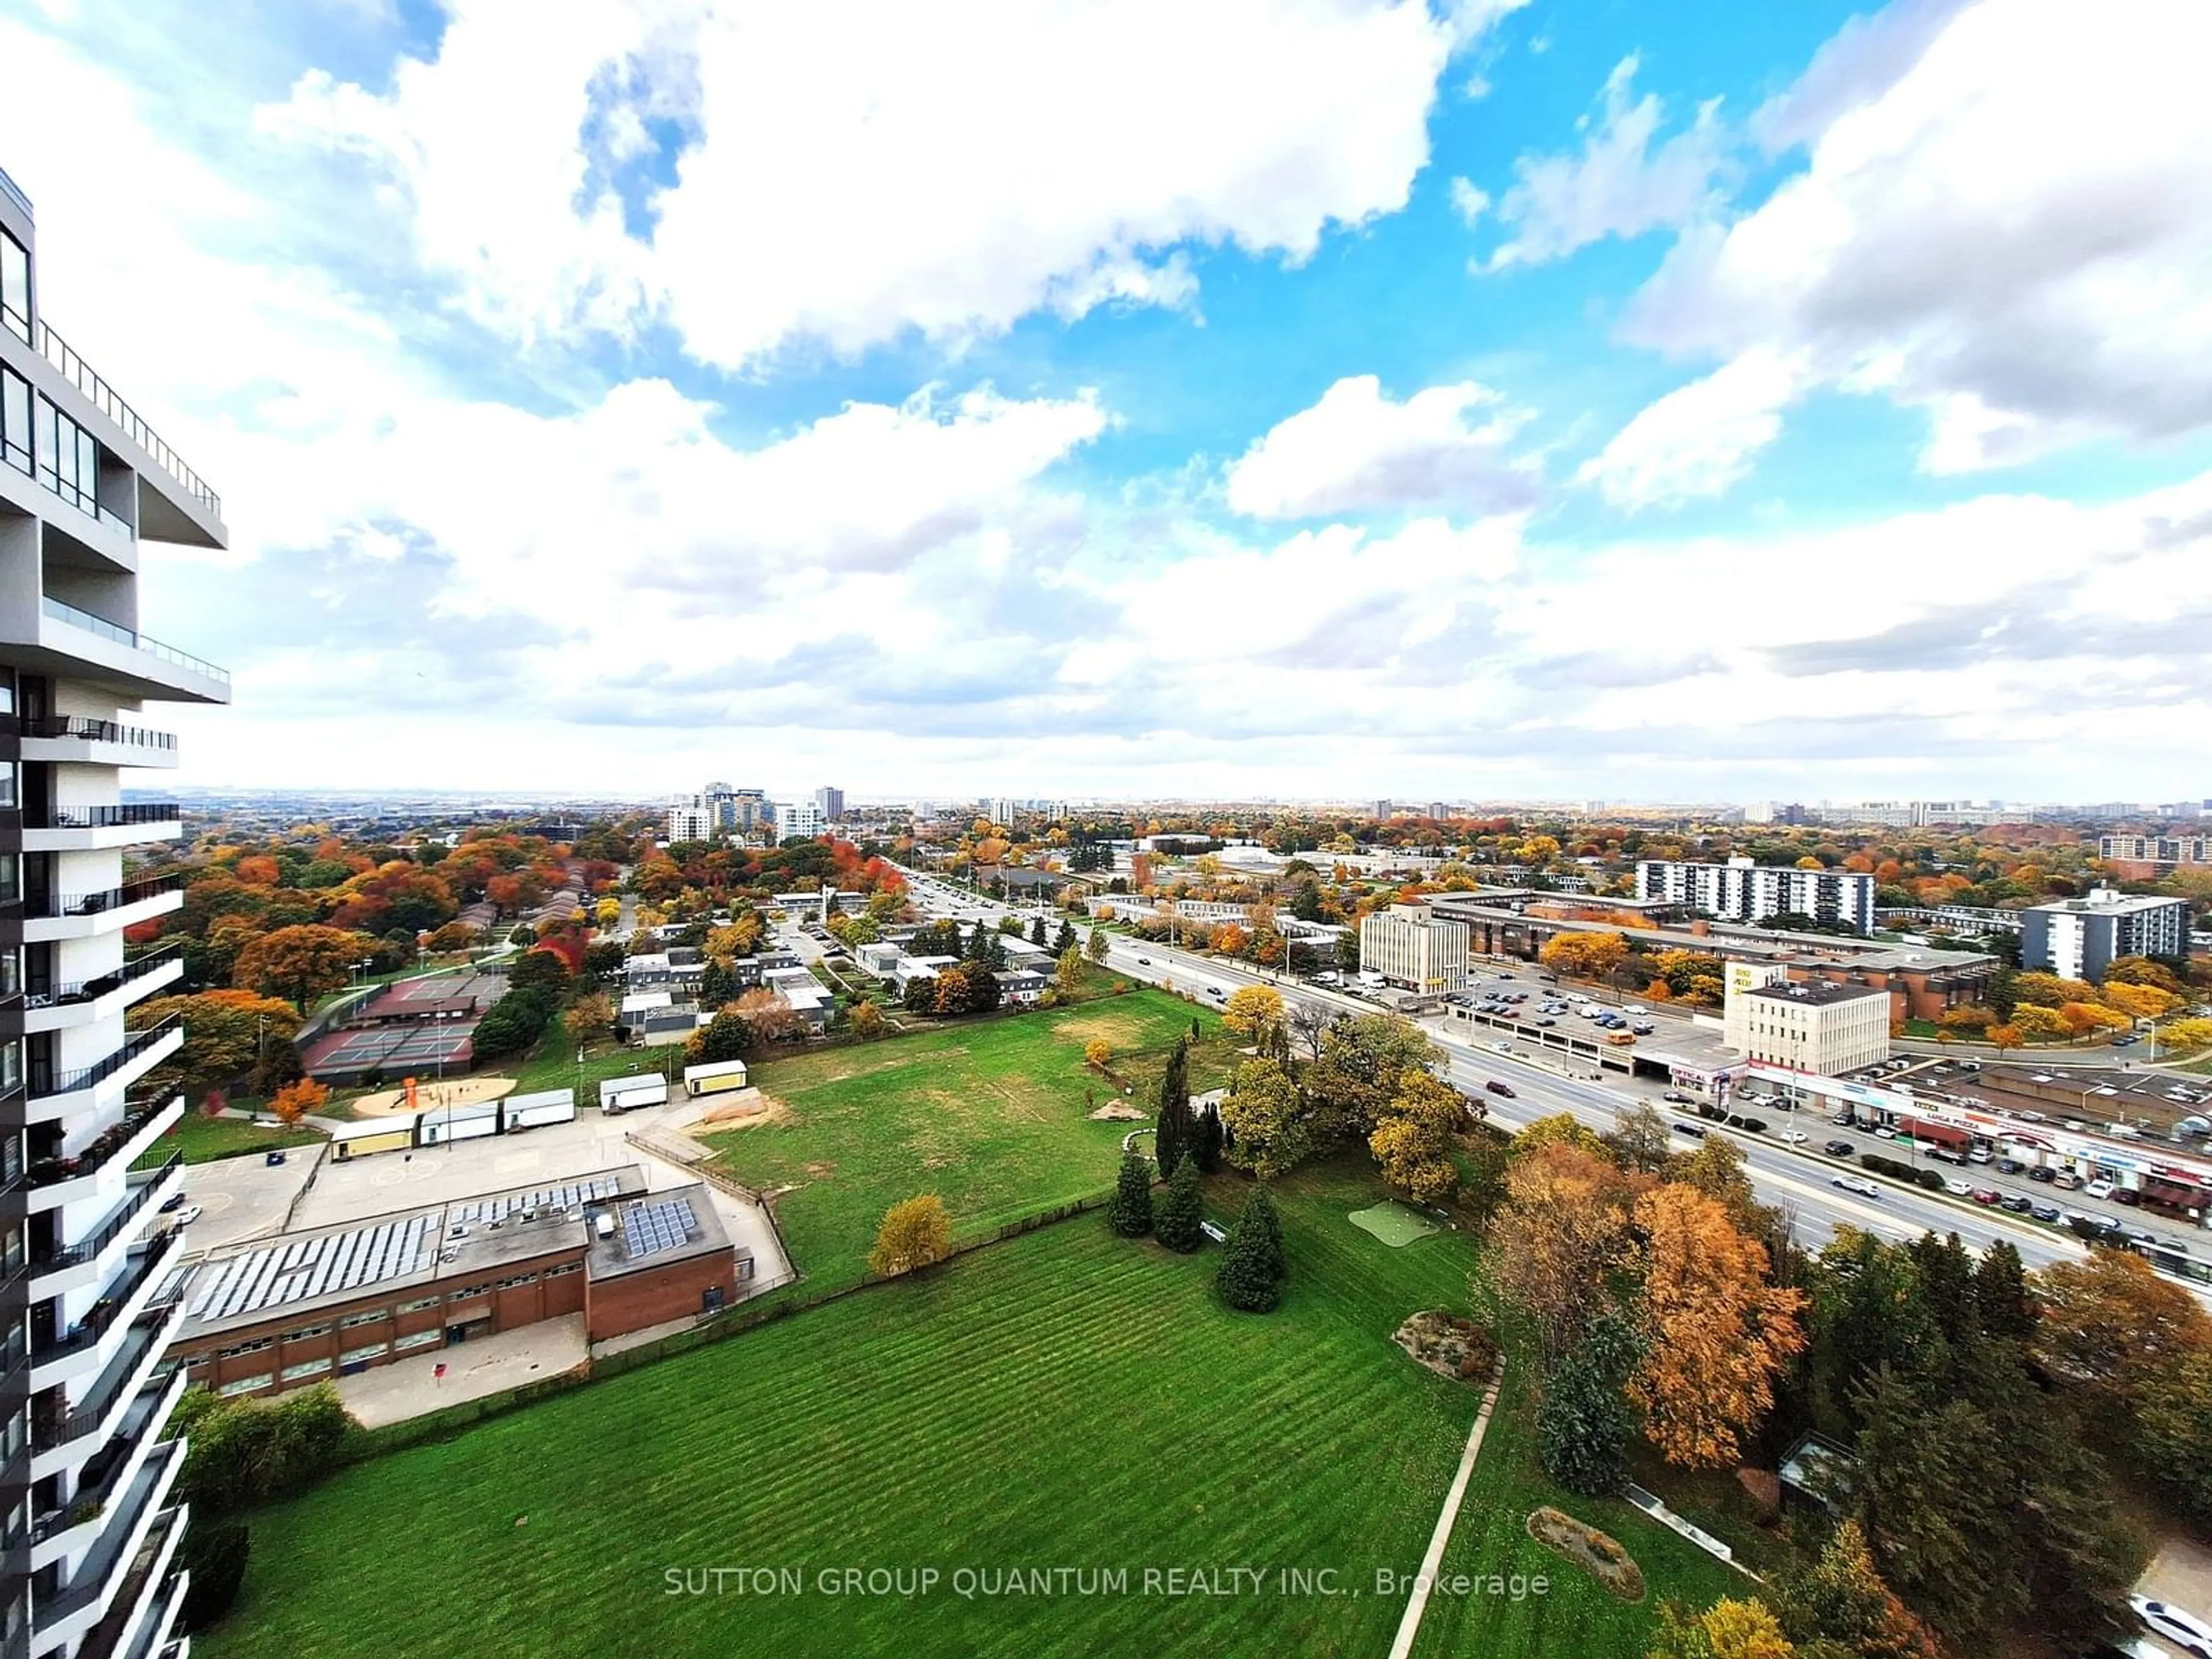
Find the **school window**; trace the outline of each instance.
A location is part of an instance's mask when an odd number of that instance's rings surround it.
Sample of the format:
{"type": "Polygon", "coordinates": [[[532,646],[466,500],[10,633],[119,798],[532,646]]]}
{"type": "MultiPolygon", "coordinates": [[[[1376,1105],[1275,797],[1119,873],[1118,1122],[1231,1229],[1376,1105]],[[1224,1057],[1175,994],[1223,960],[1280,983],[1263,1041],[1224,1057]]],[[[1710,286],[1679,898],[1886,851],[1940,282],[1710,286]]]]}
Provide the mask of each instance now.
{"type": "Polygon", "coordinates": [[[291,1382],[326,1371],[331,1368],[331,1361],[325,1356],[283,1367],[281,1375],[283,1381],[291,1382]]]}
{"type": "Polygon", "coordinates": [[[442,1341],[443,1332],[434,1328],[399,1337],[392,1345],[395,1350],[407,1350],[437,1344],[442,1341]]]}
{"type": "Polygon", "coordinates": [[[452,1299],[457,1301],[488,1295],[493,1287],[489,1281],[465,1287],[453,1293],[452,1299]]]}
{"type": "Polygon", "coordinates": [[[257,1390],[270,1386],[273,1379],[270,1373],[263,1373],[253,1376],[233,1379],[220,1385],[218,1394],[223,1395],[231,1395],[257,1390]]]}
{"type": "Polygon", "coordinates": [[[389,1344],[381,1341],[346,1351],[341,1358],[343,1364],[351,1364],[382,1355],[388,1351],[389,1344]]]}
{"type": "Polygon", "coordinates": [[[369,1324],[382,1322],[390,1317],[389,1313],[382,1309],[344,1316],[341,1322],[343,1328],[353,1328],[369,1324]]]}
{"type": "Polygon", "coordinates": [[[331,1328],[327,1322],[302,1328],[285,1333],[283,1338],[286,1342],[301,1341],[327,1335],[331,1328]]]}
{"type": "Polygon", "coordinates": [[[271,1339],[264,1337],[220,1348],[216,1352],[216,1358],[228,1358],[265,1350],[271,1346],[271,1339]]]}
{"type": "Polygon", "coordinates": [[[404,1302],[397,1305],[396,1313],[403,1315],[437,1308],[442,1298],[434,1296],[404,1302]]]}
{"type": "Polygon", "coordinates": [[[545,1270],[544,1277],[548,1279],[580,1273],[582,1269],[582,1264],[579,1262],[570,1262],[555,1266],[545,1270]]]}
{"type": "Polygon", "coordinates": [[[509,1276],[498,1281],[498,1288],[504,1290],[527,1285],[536,1282],[538,1276],[534,1272],[509,1276]]]}

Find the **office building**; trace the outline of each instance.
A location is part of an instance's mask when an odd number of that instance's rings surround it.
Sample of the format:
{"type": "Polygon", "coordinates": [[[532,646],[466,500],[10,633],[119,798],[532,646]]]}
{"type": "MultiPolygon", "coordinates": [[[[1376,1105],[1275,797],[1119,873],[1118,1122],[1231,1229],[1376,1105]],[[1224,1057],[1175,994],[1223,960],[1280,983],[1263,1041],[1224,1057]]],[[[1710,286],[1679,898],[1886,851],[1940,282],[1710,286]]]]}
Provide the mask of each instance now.
{"type": "Polygon", "coordinates": [[[2212,836],[2106,835],[2100,838],[2099,856],[2114,875],[2127,880],[2155,880],[2180,868],[2212,867],[2212,836]]]}
{"type": "Polygon", "coordinates": [[[149,1148],[183,1115],[184,1099],[137,1092],[146,1073],[178,1053],[184,1033],[175,1020],[127,1031],[128,1010],[174,986],[184,967],[173,948],[128,952],[125,931],[176,909],[183,900],[176,878],[125,879],[125,849],[180,836],[177,805],[118,801],[118,769],[173,767],[176,742],[141,712],[148,702],[228,703],[226,672],[143,633],[138,571],[167,544],[218,550],[227,543],[220,501],[152,428],[47,325],[29,200],[0,173],[0,565],[9,582],[0,606],[0,1655],[93,1656],[152,1654],[169,1642],[185,1588],[174,1562],[186,1515],[172,1497],[185,1447],[162,1436],[185,1376],[161,1364],[182,1312],[170,1289],[184,1241],[160,1206],[182,1190],[180,1156],[149,1164],[149,1148]]]}
{"type": "Polygon", "coordinates": [[[1457,988],[1466,978],[1469,957],[1469,930],[1464,923],[1435,917],[1425,906],[1395,904],[1363,920],[1359,928],[1361,971],[1378,973],[1391,985],[1423,993],[1436,993],[1457,988]]]}
{"type": "Polygon", "coordinates": [[[830,786],[823,786],[815,790],[814,805],[825,822],[834,823],[842,819],[845,811],[845,798],[843,789],[830,786]]]}
{"type": "Polygon", "coordinates": [[[775,834],[779,842],[797,838],[817,839],[826,832],[827,825],[821,809],[811,800],[776,801],[774,811],[775,834]]]}
{"type": "Polygon", "coordinates": [[[1735,858],[1724,865],[1646,860],[1637,866],[1637,898],[1683,905],[1717,919],[1754,923],[1783,915],[1801,915],[1823,922],[1845,922],[1863,934],[1874,929],[1875,880],[1871,874],[1755,865],[1749,858],[1735,858]]]}
{"type": "Polygon", "coordinates": [[[1779,969],[1733,963],[1727,969],[1723,1024],[1725,1045],[1755,1061],[1822,1075],[1838,1075],[1887,1059],[1893,1010],[1890,993],[1876,986],[1789,979],[1779,969]]]}
{"type": "Polygon", "coordinates": [[[2188,954],[2191,909],[2186,900],[2151,896],[2127,896],[2110,889],[2097,889],[2084,897],[2033,907],[2024,912],[2022,966],[2093,983],[2100,982],[2112,961],[2128,956],[2180,957],[2188,954]]]}

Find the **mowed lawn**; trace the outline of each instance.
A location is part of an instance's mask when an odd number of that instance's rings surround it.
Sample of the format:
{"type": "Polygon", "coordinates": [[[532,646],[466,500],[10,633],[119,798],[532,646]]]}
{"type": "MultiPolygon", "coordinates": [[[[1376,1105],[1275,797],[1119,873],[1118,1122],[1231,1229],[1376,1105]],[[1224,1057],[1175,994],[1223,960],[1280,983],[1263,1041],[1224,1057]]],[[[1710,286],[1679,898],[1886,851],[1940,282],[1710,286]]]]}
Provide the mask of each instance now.
{"type": "Polygon", "coordinates": [[[780,1119],[720,1133],[700,1133],[731,1176],[757,1189],[785,1189],[774,1203],[780,1226],[811,1290],[860,1278],[884,1210],[900,1200],[933,1191],[945,1202],[958,1237],[970,1237],[1032,1213],[1105,1191],[1114,1184],[1122,1136],[1152,1121],[1159,1078],[1176,1037],[1198,1020],[1202,1033],[1189,1069],[1194,1092],[1227,1080],[1236,1042],[1214,1014],[1155,991],[1139,990],[1064,1009],[979,1020],[758,1064],[751,1075],[764,1094],[783,1109],[780,1119]],[[1121,1097],[1084,1061],[1086,1044],[1103,1038],[1115,1050],[1115,1069],[1144,1115],[1138,1122],[1092,1120],[1088,1112],[1121,1097]]]}
{"type": "MultiPolygon", "coordinates": [[[[1362,1158],[1295,1176],[1282,1192],[1291,1284],[1281,1310],[1262,1318],[1225,1311],[1212,1291],[1218,1249],[1185,1259],[1115,1237],[1091,1214],[966,1255],[923,1279],[878,1287],[349,1471],[255,1520],[252,1559],[237,1609],[196,1645],[210,1659],[378,1659],[394,1654],[500,1656],[1007,1656],[1147,1653],[1376,1655],[1387,1650],[1402,1602],[1372,1593],[1375,1568],[1417,1566],[1478,1401],[1474,1391],[1415,1367],[1387,1339],[1405,1313],[1463,1301],[1471,1246],[1450,1232],[1390,1249],[1345,1219],[1378,1195],[1362,1158]],[[1205,1595],[1146,1595],[1146,1568],[1334,1569],[1342,1594],[1205,1595]],[[955,1569],[1122,1569],[1127,1593],[961,1598],[948,1588],[955,1569]],[[666,1569],[798,1568],[806,1586],[799,1595],[669,1595],[666,1569]],[[927,1597],[823,1595],[818,1575],[850,1567],[933,1567],[945,1577],[927,1597]]],[[[1241,1201],[1242,1182],[1222,1177],[1208,1194],[1216,1214],[1241,1201]]]]}

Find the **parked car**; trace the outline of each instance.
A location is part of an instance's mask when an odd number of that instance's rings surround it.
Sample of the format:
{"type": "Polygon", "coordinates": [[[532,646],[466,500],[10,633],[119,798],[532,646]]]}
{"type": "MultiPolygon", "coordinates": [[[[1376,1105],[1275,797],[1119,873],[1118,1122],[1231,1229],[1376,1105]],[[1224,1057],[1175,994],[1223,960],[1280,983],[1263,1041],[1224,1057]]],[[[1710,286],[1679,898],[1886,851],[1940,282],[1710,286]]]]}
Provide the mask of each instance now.
{"type": "Polygon", "coordinates": [[[1779,1138],[1784,1142],[1794,1145],[1802,1145],[1809,1142],[1809,1136],[1803,1132],[1793,1129],[1782,1132],[1779,1138]]]}
{"type": "Polygon", "coordinates": [[[1510,1043],[1503,1041],[1494,1042],[1488,1045],[1491,1050],[1497,1053],[1504,1054],[1511,1054],[1511,1048],[1510,1043]]]}
{"type": "Polygon", "coordinates": [[[1967,1182],[1955,1179],[1947,1179],[1944,1183],[1944,1189],[1947,1194],[1955,1196],[1970,1196],[1972,1189],[1967,1182]]]}
{"type": "Polygon", "coordinates": [[[2056,1171],[2040,1164],[2027,1169],[2026,1173],[2029,1181],[2044,1183],[2053,1183],[2056,1179],[2056,1171]]]}
{"type": "Polygon", "coordinates": [[[2101,1178],[2087,1184],[2083,1190],[2085,1197],[2094,1200],[2102,1200],[2110,1199],[2116,1190],[2114,1183],[2109,1180],[2101,1178]]]}
{"type": "Polygon", "coordinates": [[[1831,1120],[1832,1123],[1839,1127],[1850,1127],[1854,1121],[1853,1113],[1847,1109],[1833,1115],[1831,1120]]]}
{"type": "Polygon", "coordinates": [[[1855,1150],[1850,1143],[1843,1140],[1832,1139],[1824,1144],[1823,1150],[1830,1156],[1847,1158],[1854,1155],[1855,1150]]]}
{"type": "Polygon", "coordinates": [[[1706,1137],[1707,1131],[1702,1126],[1683,1121],[1675,1121],[1672,1126],[1675,1133],[1682,1133],[1689,1138],[1701,1139],[1706,1137]]]}
{"type": "Polygon", "coordinates": [[[1832,1186],[1871,1199],[1879,1199],[1881,1195],[1879,1188],[1873,1182],[1856,1176],[1838,1176],[1832,1179],[1832,1186]]]}
{"type": "Polygon", "coordinates": [[[2047,1203],[2032,1204],[2030,1212],[2033,1218],[2040,1222],[2056,1224],[2061,1219],[2063,1212],[2057,1206],[2047,1203]]]}
{"type": "Polygon", "coordinates": [[[1487,1091],[1504,1097],[1512,1098],[1516,1097],[1515,1091],[1510,1085],[1500,1079],[1492,1079],[1486,1081],[1485,1086],[1487,1091]]]}
{"type": "Polygon", "coordinates": [[[2142,1194],[2136,1189],[2125,1187],[2117,1187],[2112,1194],[2112,1201],[2124,1206],[2133,1207],[2141,1205],[2142,1194]]]}
{"type": "Polygon", "coordinates": [[[1996,1159],[1995,1166],[1999,1173],[2012,1176],[2021,1175],[2027,1167],[2019,1160],[2008,1157],[1996,1159]]]}
{"type": "Polygon", "coordinates": [[[195,1204],[187,1204],[174,1212],[173,1226],[179,1229],[188,1226],[198,1219],[203,1212],[201,1206],[195,1204]]]}
{"type": "Polygon", "coordinates": [[[1548,1017],[1538,1017],[1532,1024],[1540,1028],[1551,1028],[1556,1026],[1557,1022],[1554,1018],[1548,1017]]]}
{"type": "Polygon", "coordinates": [[[1970,1195],[1978,1204],[1995,1206],[2000,1201],[2001,1195],[1996,1188],[1982,1187],[1973,1188],[1970,1195]]]}
{"type": "Polygon", "coordinates": [[[1676,1090],[1668,1090],[1662,1095],[1662,1100],[1668,1103],[1695,1104],[1695,1097],[1686,1091],[1676,1090]]]}
{"type": "Polygon", "coordinates": [[[2131,1606],[2146,1627],[2158,1637],[2199,1659],[2212,1659],[2212,1627],[2190,1613],[2136,1593],[2130,1597],[2131,1606]]]}
{"type": "Polygon", "coordinates": [[[173,1194],[162,1203],[160,1208],[162,1212],[172,1212],[182,1206],[185,1200],[182,1191],[173,1194]]]}
{"type": "Polygon", "coordinates": [[[1994,1154],[1987,1148],[1978,1146],[1972,1148],[1967,1154],[1969,1163],[1978,1164],[1989,1164],[1994,1162],[1994,1154]]]}
{"type": "Polygon", "coordinates": [[[2024,1195],[2008,1194],[2000,1198],[2001,1207],[2015,1213],[2029,1213],[2034,1206],[2033,1200],[2024,1195]]]}

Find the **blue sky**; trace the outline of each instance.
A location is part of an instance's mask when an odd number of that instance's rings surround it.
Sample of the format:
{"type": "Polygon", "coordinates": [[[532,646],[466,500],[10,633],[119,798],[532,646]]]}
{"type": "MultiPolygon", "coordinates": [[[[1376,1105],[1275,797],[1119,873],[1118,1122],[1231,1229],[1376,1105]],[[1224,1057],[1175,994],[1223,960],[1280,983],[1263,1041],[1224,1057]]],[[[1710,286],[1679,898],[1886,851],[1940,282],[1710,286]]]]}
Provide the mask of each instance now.
{"type": "Polygon", "coordinates": [[[999,793],[1423,799],[2170,799],[2204,793],[2212,514],[2212,117],[2188,72],[2212,25],[2191,0],[2118,0],[2095,23],[2053,0],[1899,0],[1888,7],[1486,0],[1249,0],[775,8],[684,0],[110,5],[48,0],[2,9],[0,161],[37,201],[46,313],[224,493],[234,546],[218,557],[150,550],[148,629],[234,669],[235,707],[179,715],[191,782],[670,790],[714,775],[787,790],[833,779],[857,795],[999,793]]]}

